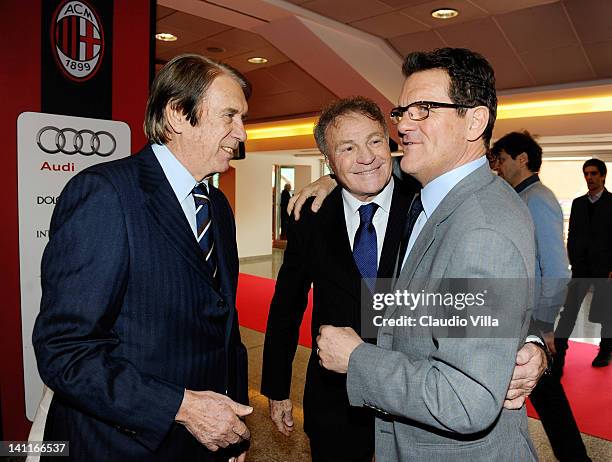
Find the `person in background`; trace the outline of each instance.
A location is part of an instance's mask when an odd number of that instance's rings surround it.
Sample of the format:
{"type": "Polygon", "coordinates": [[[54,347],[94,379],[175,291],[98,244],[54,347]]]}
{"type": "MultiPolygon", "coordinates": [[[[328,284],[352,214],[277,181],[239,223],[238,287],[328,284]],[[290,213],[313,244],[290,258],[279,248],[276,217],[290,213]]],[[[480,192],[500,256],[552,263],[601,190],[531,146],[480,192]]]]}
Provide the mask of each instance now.
{"type": "MultiPolygon", "coordinates": [[[[535,289],[536,303],[532,318],[543,336],[550,351],[555,353],[554,338],[554,323],[567,293],[567,287],[570,277],[569,264],[563,240],[563,214],[557,199],[552,191],[541,183],[538,175],[542,162],[542,149],[529,133],[525,131],[508,133],[495,142],[491,149],[491,154],[496,160],[495,164],[499,175],[511,185],[527,205],[535,227],[536,253],[535,289]]],[[[539,415],[556,457],[561,462],[579,462],[590,461],[562,385],[557,378],[547,374],[543,376],[531,394],[531,400],[539,415]]]]}
{"type": "Polygon", "coordinates": [[[280,205],[280,235],[281,239],[286,239],[286,231],[288,219],[287,209],[289,202],[291,198],[291,192],[292,187],[291,183],[286,183],[283,188],[283,191],[281,192],[280,205]]]}
{"type": "Polygon", "coordinates": [[[586,194],[573,200],[571,210],[567,246],[572,275],[567,297],[555,331],[556,356],[553,366],[553,373],[560,377],[562,375],[569,338],[573,330],[582,303],[590,287],[595,286],[589,314],[589,321],[601,324],[601,339],[598,353],[592,363],[592,367],[607,367],[612,359],[612,194],[605,187],[607,168],[603,161],[594,158],[586,161],[582,169],[588,190],[586,194]]]}

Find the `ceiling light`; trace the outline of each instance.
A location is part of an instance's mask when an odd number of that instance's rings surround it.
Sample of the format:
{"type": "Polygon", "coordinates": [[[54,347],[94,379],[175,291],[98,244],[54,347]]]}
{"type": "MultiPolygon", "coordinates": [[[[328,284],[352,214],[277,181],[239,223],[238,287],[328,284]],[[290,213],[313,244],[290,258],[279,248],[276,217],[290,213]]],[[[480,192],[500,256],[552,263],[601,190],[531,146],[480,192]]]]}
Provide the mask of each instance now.
{"type": "Polygon", "coordinates": [[[291,122],[285,123],[281,122],[276,124],[269,125],[262,127],[255,126],[246,128],[248,140],[252,140],[289,137],[304,135],[312,136],[316,118],[313,118],[305,122],[291,122]]]}
{"type": "Polygon", "coordinates": [[[579,114],[612,111],[612,95],[604,95],[595,97],[581,97],[518,103],[500,104],[497,109],[497,119],[508,119],[528,117],[554,116],[559,115],[579,114]]]}
{"type": "Polygon", "coordinates": [[[451,8],[440,8],[431,12],[431,16],[437,19],[448,19],[456,17],[459,13],[458,10],[451,8]]]}
{"type": "Polygon", "coordinates": [[[268,60],[264,57],[252,57],[247,59],[248,62],[254,64],[263,64],[268,62],[268,60]]]}
{"type": "Polygon", "coordinates": [[[179,38],[178,37],[170,33],[159,33],[155,35],[155,36],[157,40],[168,42],[175,41],[179,38]]]}

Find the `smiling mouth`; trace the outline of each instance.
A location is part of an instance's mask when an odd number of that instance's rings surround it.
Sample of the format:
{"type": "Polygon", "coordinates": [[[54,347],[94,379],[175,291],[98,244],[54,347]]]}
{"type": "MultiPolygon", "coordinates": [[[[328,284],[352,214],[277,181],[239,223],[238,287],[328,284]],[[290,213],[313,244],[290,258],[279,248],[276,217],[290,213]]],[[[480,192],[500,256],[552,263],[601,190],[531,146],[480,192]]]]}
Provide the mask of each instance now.
{"type": "Polygon", "coordinates": [[[229,146],[223,146],[220,148],[232,156],[234,156],[236,151],[236,149],[229,146]]]}
{"type": "Polygon", "coordinates": [[[380,166],[377,167],[366,171],[358,172],[353,173],[357,175],[362,175],[364,176],[373,174],[379,170],[380,168],[380,166]]]}

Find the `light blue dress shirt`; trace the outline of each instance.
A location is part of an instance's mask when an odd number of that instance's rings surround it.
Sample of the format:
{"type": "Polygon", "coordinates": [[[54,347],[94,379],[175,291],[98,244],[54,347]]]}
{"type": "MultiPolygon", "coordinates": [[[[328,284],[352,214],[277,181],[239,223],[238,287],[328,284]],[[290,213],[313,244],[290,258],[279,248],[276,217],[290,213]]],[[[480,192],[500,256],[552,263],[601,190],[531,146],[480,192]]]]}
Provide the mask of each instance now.
{"type": "Polygon", "coordinates": [[[462,180],[475,170],[484,165],[488,160],[483,156],[479,158],[447,172],[428,183],[421,191],[421,199],[423,206],[423,210],[417,219],[410,237],[402,266],[404,265],[417,238],[425,225],[426,222],[449,192],[462,180]]]}
{"type": "MultiPolygon", "coordinates": [[[[179,161],[166,145],[152,144],[151,146],[154,153],[180,204],[194,235],[197,239],[196,222],[196,208],[194,199],[192,195],[192,190],[198,183],[188,170],[179,161]]],[[[201,182],[208,185],[207,179],[201,182]]]]}

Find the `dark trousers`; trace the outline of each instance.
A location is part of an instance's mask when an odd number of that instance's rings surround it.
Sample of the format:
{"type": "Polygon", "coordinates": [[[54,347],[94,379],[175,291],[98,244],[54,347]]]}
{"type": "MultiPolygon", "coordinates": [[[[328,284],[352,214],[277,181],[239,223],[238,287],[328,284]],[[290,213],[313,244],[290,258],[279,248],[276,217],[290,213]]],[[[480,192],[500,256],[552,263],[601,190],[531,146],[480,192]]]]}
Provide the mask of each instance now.
{"type": "Polygon", "coordinates": [[[328,448],[319,446],[311,440],[310,441],[312,462],[372,462],[374,454],[374,448],[372,447],[370,452],[366,454],[359,457],[346,457],[341,455],[329,454],[328,448]]]}
{"type": "MultiPolygon", "coordinates": [[[[559,320],[555,332],[555,339],[561,339],[567,348],[567,339],[570,337],[575,325],[578,314],[583,301],[590,287],[592,280],[584,278],[573,278],[570,282],[564,307],[560,314],[559,320]]],[[[601,347],[612,351],[612,325],[609,323],[602,323],[601,336],[601,347]]]]}
{"type": "Polygon", "coordinates": [[[540,380],[531,395],[531,401],[538,414],[556,457],[561,462],[578,462],[589,461],[587,453],[563,387],[559,380],[553,376],[545,375],[540,380]]]}

